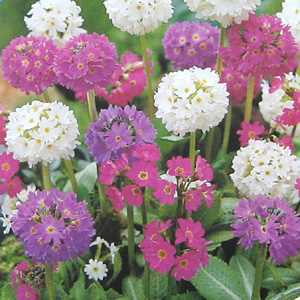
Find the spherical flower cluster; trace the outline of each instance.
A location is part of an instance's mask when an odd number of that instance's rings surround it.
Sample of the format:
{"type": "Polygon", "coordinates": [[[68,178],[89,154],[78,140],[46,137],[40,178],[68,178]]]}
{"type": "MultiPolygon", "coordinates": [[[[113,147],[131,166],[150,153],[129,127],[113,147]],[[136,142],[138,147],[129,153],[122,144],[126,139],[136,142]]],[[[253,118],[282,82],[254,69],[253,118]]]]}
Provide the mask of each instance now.
{"type": "Polygon", "coordinates": [[[17,109],[9,115],[9,122],[7,125],[7,134],[6,139],[8,150],[12,152],[15,159],[28,162],[29,167],[41,161],[48,163],[60,158],[68,159],[74,155],[74,149],[79,142],[75,140],[79,134],[77,121],[74,116],[73,112],[69,110],[69,107],[61,103],[55,102],[49,103],[45,103],[38,101],[34,101],[17,109]]]}
{"type": "Polygon", "coordinates": [[[49,264],[61,261],[68,261],[70,258],[77,259],[78,255],[85,255],[88,250],[91,239],[95,232],[93,228],[93,220],[87,209],[87,201],[78,202],[75,194],[68,194],[52,188],[49,192],[45,191],[41,191],[29,194],[29,200],[23,203],[17,207],[18,213],[14,215],[12,228],[15,235],[19,236],[19,241],[24,243],[24,251],[25,255],[32,256],[39,262],[49,264]]]}
{"type": "Polygon", "coordinates": [[[130,107],[126,106],[124,109],[116,106],[109,106],[109,108],[101,110],[99,118],[95,123],[91,124],[85,136],[90,153],[94,158],[97,163],[106,161],[107,160],[118,160],[123,152],[125,152],[131,155],[131,149],[138,145],[142,145],[146,143],[153,143],[156,136],[156,130],[148,117],[141,111],[137,111],[135,106],[130,107]]]}
{"type": "Polygon", "coordinates": [[[170,26],[163,39],[163,45],[165,50],[166,58],[170,60],[174,68],[187,69],[196,66],[202,68],[208,68],[206,67],[214,68],[217,58],[220,31],[218,27],[214,27],[208,23],[201,23],[197,21],[191,23],[186,21],[184,22],[175,24],[170,26]]]}
{"type": "Polygon", "coordinates": [[[243,245],[245,249],[253,248],[254,241],[258,240],[260,244],[266,244],[270,245],[269,249],[272,259],[279,265],[290,256],[296,257],[300,246],[300,240],[299,236],[300,230],[300,220],[293,209],[291,208],[291,204],[280,198],[270,199],[264,196],[260,196],[255,199],[244,199],[240,201],[238,207],[235,208],[234,216],[238,221],[231,226],[236,230],[232,233],[236,237],[241,237],[239,243],[243,245]]]}
{"type": "Polygon", "coordinates": [[[86,32],[87,31],[79,27],[83,24],[83,18],[80,16],[81,8],[77,6],[75,1],[67,0],[62,1],[58,0],[54,0],[50,1],[46,0],[40,0],[32,5],[31,9],[28,13],[29,17],[25,17],[24,20],[29,31],[30,31],[30,35],[37,36],[44,36],[53,40],[57,45],[62,46],[72,37],[86,32]]]}
{"type": "Polygon", "coordinates": [[[227,27],[233,23],[240,23],[244,20],[248,20],[250,13],[255,13],[256,7],[261,4],[261,0],[219,0],[221,1],[213,0],[197,0],[199,1],[191,0],[184,0],[187,4],[190,10],[196,13],[196,17],[199,19],[209,19],[213,21],[216,20],[224,27],[227,27]]]}
{"type": "Polygon", "coordinates": [[[57,45],[54,45],[53,41],[44,37],[33,37],[35,36],[25,37],[21,36],[11,41],[9,46],[6,47],[2,52],[2,64],[4,77],[13,87],[18,88],[27,93],[34,92],[38,95],[43,93],[46,88],[50,87],[57,82],[57,78],[53,70],[53,64],[54,58],[58,51],[57,45]]]}
{"type": "Polygon", "coordinates": [[[189,132],[193,132],[200,128],[203,132],[207,131],[212,127],[217,126],[225,116],[229,102],[228,97],[229,93],[227,92],[225,83],[219,83],[219,75],[214,71],[209,68],[203,69],[196,67],[187,70],[172,72],[163,77],[154,96],[154,104],[157,108],[156,116],[162,120],[168,130],[173,132],[178,135],[182,136],[189,132]]]}
{"type": "Polygon", "coordinates": [[[105,6],[110,19],[111,19],[114,26],[118,28],[131,34],[140,35],[151,32],[158,28],[161,24],[167,22],[169,18],[171,18],[173,12],[172,1],[170,0],[149,0],[145,1],[135,0],[122,1],[116,0],[107,0],[103,2],[105,6]]]}
{"type": "Polygon", "coordinates": [[[290,0],[285,0],[282,4],[282,12],[277,13],[276,15],[282,20],[283,24],[289,25],[291,27],[290,30],[299,45],[300,41],[300,5],[298,1],[290,0]]]}
{"type": "MultiPolygon", "coordinates": [[[[291,134],[294,127],[288,126],[284,126],[284,128],[276,122],[276,117],[282,115],[285,108],[292,109],[294,104],[293,93],[295,91],[300,91],[300,76],[297,74],[290,73],[285,75],[284,79],[276,78],[271,84],[271,88],[267,81],[263,81],[262,86],[262,101],[259,102],[259,108],[262,115],[265,121],[269,123],[271,128],[274,128],[277,132],[291,134]]],[[[299,130],[296,131],[296,136],[299,136],[300,134],[299,130]]]]}
{"type": "Polygon", "coordinates": [[[263,15],[257,17],[253,14],[251,14],[248,21],[244,21],[240,25],[234,24],[228,31],[227,37],[229,42],[229,47],[221,47],[221,57],[226,65],[230,66],[246,77],[250,74],[257,78],[268,76],[281,76],[285,73],[293,71],[299,65],[296,56],[298,50],[298,46],[288,27],[282,24],[281,20],[275,16],[263,15]]]}
{"type": "Polygon", "coordinates": [[[110,42],[106,36],[94,33],[92,34],[81,34],[77,37],[74,37],[70,39],[65,47],[61,49],[60,54],[55,58],[54,65],[54,70],[58,78],[59,83],[71,89],[80,90],[84,92],[96,89],[99,85],[105,87],[109,85],[112,76],[117,66],[116,62],[118,55],[114,44],[110,42]]]}
{"type": "Polygon", "coordinates": [[[296,182],[296,179],[300,177],[300,160],[294,155],[292,155],[289,147],[285,148],[273,142],[260,140],[249,140],[249,145],[239,150],[233,160],[232,167],[234,171],[231,175],[234,184],[242,195],[248,197],[254,197],[259,195],[263,195],[271,197],[288,197],[292,190],[296,182]]]}

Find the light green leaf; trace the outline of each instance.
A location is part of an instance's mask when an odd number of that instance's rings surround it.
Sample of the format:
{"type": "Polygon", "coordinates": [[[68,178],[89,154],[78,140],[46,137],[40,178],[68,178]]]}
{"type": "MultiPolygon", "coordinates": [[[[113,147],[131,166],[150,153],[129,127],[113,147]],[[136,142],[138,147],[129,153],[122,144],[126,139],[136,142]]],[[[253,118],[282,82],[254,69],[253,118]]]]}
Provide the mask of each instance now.
{"type": "Polygon", "coordinates": [[[90,285],[86,292],[86,296],[85,299],[96,299],[107,300],[107,296],[102,286],[98,283],[94,283],[90,285]]]}
{"type": "MultiPolygon", "coordinates": [[[[153,271],[149,270],[150,276],[149,290],[150,294],[150,300],[159,300],[164,298],[167,294],[168,279],[168,275],[167,273],[163,274],[158,273],[157,271],[153,271]]],[[[146,279],[146,272],[144,272],[142,278],[144,284],[147,284],[146,279]]]]}
{"type": "Polygon", "coordinates": [[[7,283],[3,286],[1,294],[1,300],[12,300],[16,299],[16,296],[13,289],[9,283],[7,283]]]}
{"type": "Polygon", "coordinates": [[[118,251],[115,255],[114,265],[114,269],[112,277],[111,277],[107,283],[107,286],[109,286],[117,277],[120,273],[122,269],[122,259],[118,251]]]}
{"type": "Polygon", "coordinates": [[[221,231],[216,231],[205,235],[205,239],[209,241],[212,241],[212,244],[215,244],[230,240],[234,238],[235,237],[231,234],[232,232],[232,230],[225,230],[221,231]]]}
{"type": "Polygon", "coordinates": [[[121,298],[122,296],[122,295],[118,293],[118,292],[111,288],[107,291],[106,290],[107,299],[110,300],[116,300],[121,298]]]}
{"type": "Polygon", "coordinates": [[[174,135],[169,135],[171,136],[165,136],[160,138],[160,139],[169,141],[173,142],[186,141],[190,138],[186,137],[182,137],[174,135]]]}
{"type": "Polygon", "coordinates": [[[85,277],[83,273],[84,272],[80,272],[80,274],[79,278],[74,284],[70,290],[70,295],[72,299],[73,300],[80,300],[85,299],[85,277]]]}
{"type": "Polygon", "coordinates": [[[142,280],[136,277],[132,276],[129,276],[125,278],[122,283],[122,288],[124,295],[130,299],[131,300],[142,300],[146,299],[143,289],[142,280]]]}
{"type": "Polygon", "coordinates": [[[273,295],[266,298],[266,300],[295,300],[299,299],[300,295],[300,284],[297,284],[290,286],[286,291],[278,294],[274,296],[273,295]]]}

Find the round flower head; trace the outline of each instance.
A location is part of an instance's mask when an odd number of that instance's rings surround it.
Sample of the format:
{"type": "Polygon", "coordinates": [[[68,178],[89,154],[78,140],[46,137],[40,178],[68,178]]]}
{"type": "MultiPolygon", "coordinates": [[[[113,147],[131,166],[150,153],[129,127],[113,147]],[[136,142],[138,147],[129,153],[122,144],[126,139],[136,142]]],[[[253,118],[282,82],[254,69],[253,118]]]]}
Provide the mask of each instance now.
{"type": "Polygon", "coordinates": [[[249,13],[255,13],[256,7],[261,4],[261,0],[197,0],[199,1],[191,0],[184,0],[187,4],[190,10],[196,13],[196,17],[199,19],[209,19],[213,21],[215,20],[219,22],[223,27],[227,27],[233,23],[240,23],[244,20],[248,20],[249,16],[249,13]]]}
{"type": "Polygon", "coordinates": [[[291,27],[290,30],[298,44],[300,43],[300,13],[299,15],[300,9],[300,4],[298,1],[290,0],[285,0],[282,4],[282,12],[276,13],[277,17],[281,18],[283,24],[289,25],[291,27]]]}
{"type": "Polygon", "coordinates": [[[54,70],[58,78],[59,83],[71,89],[80,90],[85,93],[90,90],[94,90],[99,86],[105,87],[109,85],[112,76],[117,66],[117,52],[114,44],[110,42],[106,36],[94,33],[92,34],[81,34],[77,37],[74,37],[70,39],[65,47],[61,49],[60,54],[55,58],[54,65],[54,70]]]}
{"type": "Polygon", "coordinates": [[[166,58],[170,60],[174,68],[186,69],[195,66],[203,68],[209,67],[213,68],[216,63],[220,31],[218,27],[214,27],[208,23],[201,23],[197,21],[190,23],[185,21],[185,22],[175,24],[170,26],[164,37],[163,42],[166,58]]]}
{"type": "Polygon", "coordinates": [[[17,109],[9,115],[9,121],[7,125],[7,134],[6,139],[8,150],[12,152],[15,159],[28,162],[29,167],[41,161],[48,163],[60,158],[68,159],[74,155],[74,149],[79,142],[75,140],[79,134],[77,121],[69,107],[61,103],[55,102],[49,103],[45,103],[38,101],[34,101],[17,109]]]}
{"type": "Polygon", "coordinates": [[[93,227],[93,220],[87,209],[87,201],[77,202],[76,194],[62,192],[58,190],[52,189],[48,192],[44,191],[29,194],[29,201],[24,202],[17,207],[18,212],[14,215],[12,228],[15,235],[19,236],[19,241],[24,243],[24,251],[25,255],[32,256],[39,262],[49,264],[61,261],[66,261],[70,259],[77,259],[79,255],[85,255],[89,248],[92,236],[96,233],[93,227]]]}
{"type": "Polygon", "coordinates": [[[78,14],[81,12],[81,8],[76,5],[75,1],[67,0],[62,1],[58,0],[40,0],[32,5],[31,9],[28,13],[29,17],[25,17],[24,20],[29,31],[30,31],[30,35],[37,36],[45,36],[53,40],[57,45],[62,46],[72,37],[86,32],[87,31],[79,27],[83,24],[83,18],[78,14]]]}
{"type": "Polygon", "coordinates": [[[170,0],[144,0],[146,1],[134,0],[123,1],[115,0],[105,0],[104,3],[107,12],[114,26],[118,28],[131,34],[140,35],[151,32],[158,28],[161,24],[167,22],[169,18],[171,18],[173,12],[172,1],[170,0]]]}
{"type": "Polygon", "coordinates": [[[209,68],[203,69],[195,67],[187,70],[173,72],[168,74],[163,77],[161,82],[158,86],[158,90],[154,96],[154,104],[157,108],[156,116],[162,120],[168,130],[173,132],[182,136],[189,132],[193,132],[198,129],[207,132],[210,128],[218,125],[226,114],[229,101],[225,83],[219,83],[219,75],[214,71],[209,68]]]}
{"type": "Polygon", "coordinates": [[[244,21],[240,25],[234,24],[228,31],[227,37],[229,42],[230,47],[221,47],[221,57],[226,65],[230,66],[246,77],[250,74],[257,78],[268,76],[281,76],[285,73],[292,71],[299,65],[296,56],[298,50],[298,46],[288,27],[282,24],[281,20],[275,16],[263,15],[257,17],[253,14],[251,14],[248,21],[244,21]]]}
{"type": "Polygon", "coordinates": [[[289,147],[285,148],[273,142],[251,139],[248,146],[240,149],[235,157],[234,156],[232,167],[234,171],[231,175],[234,184],[243,196],[250,197],[254,197],[258,195],[263,195],[271,197],[288,197],[292,191],[296,182],[296,179],[300,177],[300,160],[294,155],[292,155],[289,147]]]}
{"type": "Polygon", "coordinates": [[[109,106],[110,108],[101,110],[98,121],[90,125],[90,126],[85,136],[88,147],[91,154],[97,163],[106,161],[107,159],[116,160],[120,158],[122,153],[127,152],[130,156],[130,149],[133,149],[137,145],[142,145],[146,143],[153,143],[156,136],[156,130],[148,117],[142,111],[137,111],[135,106],[130,107],[126,106],[125,108],[109,106]]]}
{"type": "MultiPolygon", "coordinates": [[[[284,128],[276,122],[276,117],[282,115],[285,108],[292,109],[294,104],[293,93],[295,91],[300,91],[300,76],[297,74],[288,73],[290,74],[285,74],[284,81],[277,77],[271,84],[271,88],[268,82],[263,81],[262,86],[262,101],[259,102],[260,111],[265,121],[269,123],[271,128],[275,128],[277,132],[291,134],[293,129],[291,126],[284,126],[284,128]]],[[[296,131],[296,136],[299,136],[300,134],[299,130],[296,131]]]]}
{"type": "Polygon", "coordinates": [[[57,46],[53,44],[53,41],[43,37],[33,37],[35,36],[25,37],[21,36],[11,41],[9,46],[6,47],[2,52],[2,64],[4,77],[13,87],[18,88],[27,93],[34,92],[38,95],[43,93],[46,88],[50,87],[57,82],[57,78],[53,70],[53,66],[54,56],[57,54],[58,50],[57,46]]]}

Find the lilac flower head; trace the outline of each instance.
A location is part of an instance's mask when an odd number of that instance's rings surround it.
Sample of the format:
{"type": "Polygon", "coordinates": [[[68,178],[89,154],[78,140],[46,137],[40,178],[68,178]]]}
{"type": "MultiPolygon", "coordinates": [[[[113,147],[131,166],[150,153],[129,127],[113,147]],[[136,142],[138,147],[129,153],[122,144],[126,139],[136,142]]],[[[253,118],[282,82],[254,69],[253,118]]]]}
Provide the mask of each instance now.
{"type": "Polygon", "coordinates": [[[50,192],[44,191],[33,192],[29,193],[29,201],[24,202],[17,207],[17,214],[14,215],[12,228],[15,235],[19,236],[19,241],[24,243],[24,253],[35,258],[38,262],[50,264],[60,261],[66,261],[70,258],[77,259],[78,255],[83,255],[88,251],[92,236],[96,233],[93,227],[93,220],[87,209],[87,205],[86,201],[78,202],[75,194],[62,192],[51,188],[50,192]]]}
{"type": "Polygon", "coordinates": [[[117,52],[114,44],[110,42],[104,34],[100,35],[96,33],[91,34],[91,35],[83,33],[70,39],[65,47],[60,50],[60,55],[56,57],[54,64],[54,70],[58,78],[59,83],[69,88],[84,91],[95,90],[98,86],[105,87],[109,85],[112,76],[117,66],[117,52]]]}
{"type": "Polygon", "coordinates": [[[85,136],[88,147],[91,154],[97,163],[110,159],[115,160],[119,159],[122,153],[127,152],[130,154],[129,150],[134,148],[136,145],[140,145],[153,143],[156,136],[156,131],[149,118],[141,111],[137,111],[135,106],[130,107],[126,106],[124,109],[116,106],[109,106],[109,108],[101,111],[99,118],[95,123],[91,124],[85,136]]]}
{"type": "Polygon", "coordinates": [[[241,237],[239,242],[247,249],[253,247],[255,241],[257,240],[262,244],[266,244],[270,245],[270,253],[272,258],[279,265],[290,256],[296,256],[300,247],[300,239],[299,235],[300,231],[300,220],[288,202],[284,199],[277,198],[269,199],[264,196],[260,196],[255,199],[244,199],[240,201],[238,207],[236,207],[234,216],[238,221],[231,226],[236,230],[232,233],[236,237],[241,237]]]}
{"type": "Polygon", "coordinates": [[[57,82],[57,78],[53,70],[53,65],[54,57],[58,51],[58,47],[54,45],[53,41],[42,36],[38,37],[30,36],[26,37],[22,36],[11,41],[10,45],[5,48],[2,52],[2,64],[4,77],[13,87],[18,88],[27,93],[34,92],[38,95],[43,93],[46,88],[50,87],[57,82]]]}
{"type": "Polygon", "coordinates": [[[208,23],[201,23],[197,21],[190,23],[186,21],[170,26],[164,37],[163,42],[166,58],[170,60],[174,68],[187,69],[196,66],[202,68],[208,68],[206,67],[214,68],[216,63],[220,31],[219,28],[215,27],[208,23]]]}

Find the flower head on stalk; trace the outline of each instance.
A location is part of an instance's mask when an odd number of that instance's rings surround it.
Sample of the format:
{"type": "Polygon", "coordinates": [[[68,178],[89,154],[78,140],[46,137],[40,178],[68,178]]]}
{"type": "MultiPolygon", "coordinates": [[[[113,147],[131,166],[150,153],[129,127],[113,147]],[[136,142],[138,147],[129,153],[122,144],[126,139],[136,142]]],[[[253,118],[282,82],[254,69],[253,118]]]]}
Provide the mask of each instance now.
{"type": "Polygon", "coordinates": [[[156,116],[162,120],[168,130],[173,132],[182,136],[189,132],[193,132],[199,128],[203,131],[207,131],[211,128],[218,125],[225,116],[229,102],[228,97],[229,93],[227,92],[225,83],[219,83],[219,75],[214,71],[209,68],[203,69],[196,67],[191,68],[191,69],[169,73],[163,77],[154,96],[154,104],[157,108],[156,116]]]}
{"type": "Polygon", "coordinates": [[[34,101],[17,109],[9,115],[9,121],[7,125],[7,134],[6,139],[8,150],[12,152],[14,158],[20,160],[21,162],[26,161],[31,166],[41,161],[49,163],[56,159],[62,158],[67,159],[74,155],[74,149],[79,142],[75,140],[79,134],[77,121],[74,116],[73,112],[69,110],[68,106],[58,102],[46,103],[38,101],[34,101]]]}
{"type": "Polygon", "coordinates": [[[24,202],[16,208],[18,212],[12,218],[13,223],[12,227],[14,234],[18,236],[20,241],[24,243],[24,253],[35,258],[39,262],[48,264],[52,264],[59,261],[68,261],[70,258],[77,259],[78,255],[83,255],[87,252],[92,237],[95,233],[93,226],[93,220],[87,209],[87,205],[86,201],[78,202],[75,194],[69,194],[53,189],[49,191],[40,191],[29,194],[29,201],[24,202]]]}
{"type": "Polygon", "coordinates": [[[253,14],[251,14],[248,21],[243,21],[240,25],[234,24],[228,31],[228,35],[229,47],[221,47],[221,57],[226,65],[230,66],[246,77],[250,74],[257,79],[268,76],[282,76],[286,73],[293,71],[299,65],[296,56],[298,50],[298,46],[288,27],[282,24],[281,20],[275,16],[263,15],[257,17],[253,14]]]}
{"type": "Polygon", "coordinates": [[[54,45],[53,41],[44,37],[37,37],[31,36],[25,37],[21,36],[11,41],[9,45],[2,52],[2,65],[4,78],[15,88],[19,88],[27,93],[33,92],[40,96],[47,88],[57,83],[57,78],[53,70],[53,66],[54,58],[58,51],[57,45],[54,45]]]}
{"type": "Polygon", "coordinates": [[[187,4],[190,10],[196,13],[196,17],[199,19],[209,19],[213,21],[215,20],[219,22],[223,27],[227,27],[233,23],[240,23],[244,20],[248,20],[250,14],[255,12],[257,6],[261,5],[261,0],[242,0],[244,1],[236,0],[219,0],[200,0],[196,1],[192,0],[184,0],[187,4]]]}
{"type": "Polygon", "coordinates": [[[169,18],[171,18],[173,12],[172,1],[170,0],[148,0],[144,1],[136,0],[121,1],[115,0],[105,0],[104,3],[107,12],[114,26],[118,28],[131,34],[140,35],[151,32],[158,28],[161,24],[167,22],[169,18]]]}
{"type": "Polygon", "coordinates": [[[257,121],[252,124],[245,121],[243,121],[241,125],[242,126],[242,130],[238,130],[237,132],[240,136],[239,140],[241,141],[242,146],[247,146],[250,139],[258,140],[260,139],[259,135],[263,134],[265,130],[264,126],[259,124],[259,122],[257,121]]]}
{"type": "Polygon", "coordinates": [[[270,245],[270,253],[272,258],[279,265],[290,256],[296,256],[300,247],[300,240],[299,236],[300,230],[300,221],[294,210],[290,206],[292,205],[284,199],[276,198],[269,199],[264,196],[260,196],[254,199],[244,199],[239,202],[239,206],[235,208],[235,217],[238,221],[231,226],[236,230],[232,233],[236,237],[241,237],[239,243],[243,245],[245,249],[252,248],[256,240],[258,240],[260,244],[266,244],[270,245]]]}
{"type": "Polygon", "coordinates": [[[90,90],[95,90],[98,86],[105,87],[110,84],[112,75],[117,67],[116,61],[118,56],[114,43],[113,45],[104,34],[100,35],[96,33],[90,34],[84,34],[71,38],[67,43],[65,47],[60,50],[60,55],[56,56],[54,63],[54,70],[58,78],[58,82],[68,88],[84,92],[88,92],[90,90]]]}
{"type": "Polygon", "coordinates": [[[170,26],[164,37],[163,42],[166,58],[170,60],[174,68],[187,69],[196,66],[202,68],[208,68],[206,67],[214,68],[216,63],[220,31],[218,27],[214,27],[208,23],[201,23],[197,21],[191,23],[186,21],[185,22],[177,23],[170,26]]]}

